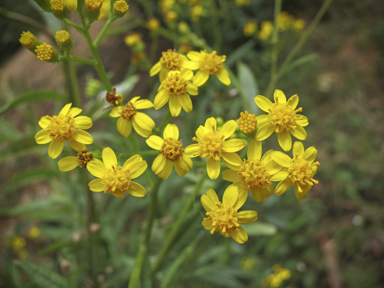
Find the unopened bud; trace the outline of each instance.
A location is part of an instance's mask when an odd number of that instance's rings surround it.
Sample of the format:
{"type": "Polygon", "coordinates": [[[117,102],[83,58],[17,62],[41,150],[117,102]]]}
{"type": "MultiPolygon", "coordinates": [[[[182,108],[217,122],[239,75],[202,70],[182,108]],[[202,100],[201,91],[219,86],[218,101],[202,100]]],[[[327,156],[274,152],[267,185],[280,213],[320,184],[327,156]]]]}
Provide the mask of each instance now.
{"type": "Polygon", "coordinates": [[[119,0],[115,2],[114,7],[115,14],[117,17],[121,17],[125,15],[125,14],[128,10],[129,9],[129,5],[127,4],[125,0],[119,0]]]}
{"type": "Polygon", "coordinates": [[[55,37],[57,43],[60,48],[65,51],[69,51],[72,47],[73,46],[73,42],[68,32],[64,30],[60,30],[62,31],[57,31],[55,37]]]}
{"type": "Polygon", "coordinates": [[[36,47],[35,51],[38,59],[52,63],[55,63],[59,61],[58,58],[59,56],[57,52],[51,45],[47,44],[44,42],[43,44],[36,47]]]}

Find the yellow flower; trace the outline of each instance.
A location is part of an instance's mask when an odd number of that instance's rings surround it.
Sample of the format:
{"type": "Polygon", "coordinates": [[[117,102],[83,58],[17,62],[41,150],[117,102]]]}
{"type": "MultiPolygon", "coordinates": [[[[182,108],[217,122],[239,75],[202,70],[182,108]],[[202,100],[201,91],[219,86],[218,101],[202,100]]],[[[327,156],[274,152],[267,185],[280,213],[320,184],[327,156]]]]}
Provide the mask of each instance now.
{"type": "Polygon", "coordinates": [[[210,75],[216,75],[221,82],[227,86],[231,84],[231,81],[228,75],[228,71],[224,68],[223,63],[226,59],[226,55],[220,56],[216,55],[216,50],[209,54],[206,50],[198,52],[192,50],[187,54],[188,58],[195,62],[200,70],[196,73],[193,79],[194,84],[199,87],[206,83],[210,75]]]}
{"type": "Polygon", "coordinates": [[[223,158],[224,163],[230,168],[238,163],[237,161],[239,157],[235,152],[241,150],[245,145],[245,140],[234,138],[227,140],[235,131],[237,126],[236,122],[234,120],[230,120],[221,127],[220,131],[216,131],[216,126],[217,124],[215,118],[212,117],[207,119],[204,126],[201,125],[196,131],[197,138],[193,137],[194,141],[198,142],[197,144],[193,144],[186,147],[185,153],[191,157],[195,157],[199,156],[202,158],[208,158],[207,167],[208,176],[212,179],[216,179],[220,174],[220,159],[223,158]]]}
{"type": "Polygon", "coordinates": [[[40,41],[30,32],[28,30],[27,32],[23,32],[21,35],[21,37],[19,40],[20,42],[25,48],[30,49],[31,49],[32,53],[35,50],[37,45],[41,45],[40,41]]]}
{"type": "Polygon", "coordinates": [[[261,29],[258,34],[258,38],[261,40],[268,40],[271,35],[273,31],[273,23],[270,21],[263,21],[261,24],[261,29]]]}
{"type": "Polygon", "coordinates": [[[58,54],[52,46],[44,42],[42,45],[36,46],[35,53],[36,51],[37,58],[43,61],[56,62],[58,61],[58,54]]]}
{"type": "Polygon", "coordinates": [[[114,7],[115,12],[120,16],[122,16],[129,10],[129,6],[125,0],[119,0],[115,2],[114,7]]]}
{"type": "Polygon", "coordinates": [[[169,71],[176,71],[174,70],[181,71],[188,70],[188,77],[193,77],[193,72],[189,70],[197,69],[197,66],[193,62],[189,61],[187,57],[176,52],[170,49],[169,48],[166,52],[162,52],[162,56],[158,62],[152,67],[149,73],[151,77],[155,75],[160,72],[160,81],[164,81],[164,80],[168,75],[169,71]]]}
{"type": "Polygon", "coordinates": [[[147,24],[147,28],[152,31],[157,31],[160,26],[160,22],[156,18],[152,18],[148,20],[147,24]]]}
{"type": "Polygon", "coordinates": [[[171,23],[177,20],[178,16],[176,12],[174,11],[169,11],[165,12],[165,22],[169,24],[170,23],[171,23]]]}
{"type": "Polygon", "coordinates": [[[129,136],[133,127],[138,134],[146,138],[150,136],[154,127],[155,127],[155,122],[147,115],[141,112],[138,112],[137,109],[147,109],[153,107],[153,103],[146,99],[139,100],[140,96],[132,98],[125,106],[117,106],[113,108],[109,115],[115,118],[120,117],[117,121],[117,128],[121,135],[125,137],[129,136]]]}
{"type": "Polygon", "coordinates": [[[290,270],[281,267],[280,265],[276,264],[273,267],[274,273],[269,275],[266,279],[263,279],[261,283],[262,283],[263,286],[274,288],[280,287],[283,281],[290,278],[291,274],[290,270]]]}
{"type": "Polygon", "coordinates": [[[85,5],[88,9],[92,11],[96,11],[100,10],[101,7],[103,3],[103,0],[84,0],[85,4],[85,5]]]}
{"type": "Polygon", "coordinates": [[[179,131],[178,127],[174,124],[168,124],[164,130],[163,135],[163,140],[161,137],[153,135],[148,138],[146,142],[150,147],[161,152],[155,159],[152,165],[152,171],[156,174],[163,179],[167,179],[171,172],[174,164],[177,174],[182,177],[193,168],[193,164],[190,158],[184,153],[181,140],[178,140],[179,136],[179,131]]]}
{"type": "Polygon", "coordinates": [[[250,0],[236,0],[236,5],[241,6],[245,6],[250,4],[250,0]]]}
{"type": "Polygon", "coordinates": [[[289,29],[293,23],[294,22],[294,18],[293,16],[288,14],[287,12],[283,11],[284,12],[280,12],[277,17],[277,26],[279,31],[285,31],[289,29]]]}
{"type": "Polygon", "coordinates": [[[202,15],[203,9],[202,5],[200,4],[196,4],[198,5],[194,5],[191,10],[192,18],[193,21],[198,21],[200,16],[202,15]]]}
{"type": "Polygon", "coordinates": [[[109,103],[112,105],[110,106],[116,106],[120,105],[121,102],[122,104],[123,99],[123,95],[121,94],[116,94],[116,88],[113,88],[113,92],[107,92],[105,100],[109,103]]]}
{"type": "Polygon", "coordinates": [[[82,167],[87,168],[88,163],[94,160],[93,155],[91,152],[89,152],[84,144],[74,142],[74,143],[71,142],[70,144],[72,148],[76,151],[77,151],[77,156],[69,156],[65,157],[58,161],[59,170],[65,172],[75,169],[78,165],[81,169],[82,167]]]}
{"type": "Polygon", "coordinates": [[[169,101],[169,108],[171,113],[173,117],[177,117],[181,113],[181,108],[188,113],[192,110],[193,106],[190,97],[187,93],[194,95],[198,95],[198,88],[190,81],[192,77],[191,78],[190,70],[184,70],[180,73],[179,71],[173,71],[169,72],[167,77],[162,82],[160,86],[157,94],[154,100],[154,106],[156,110],[160,109],[162,107],[169,101]]]}
{"type": "Polygon", "coordinates": [[[266,198],[272,195],[274,191],[274,187],[271,181],[279,181],[284,179],[285,174],[283,175],[277,173],[283,168],[275,162],[271,157],[273,150],[269,150],[261,159],[262,151],[262,147],[261,143],[253,139],[248,148],[248,160],[244,159],[243,162],[240,157],[234,158],[234,163],[231,163],[231,169],[225,170],[222,174],[223,179],[234,183],[237,187],[238,185],[239,193],[247,193],[251,191],[253,199],[257,202],[262,202],[266,200],[266,198]]]}
{"type": "Polygon", "coordinates": [[[294,30],[298,31],[302,31],[300,30],[304,29],[305,25],[305,21],[302,19],[296,19],[293,24],[293,26],[294,30]]]}
{"type": "Polygon", "coordinates": [[[245,24],[243,29],[244,33],[245,36],[248,37],[252,36],[257,30],[257,23],[255,19],[251,19],[245,24]]]}
{"type": "MultiPolygon", "coordinates": [[[[70,7],[69,7],[67,2],[71,2],[72,1],[58,0],[51,0],[51,7],[53,11],[53,12],[60,13],[65,12],[63,11],[67,8],[66,7],[71,11],[73,11],[77,9],[75,8],[74,10],[70,10],[70,7]]],[[[77,0],[76,2],[76,7],[77,5],[77,0]]]]}
{"type": "Polygon", "coordinates": [[[90,191],[97,192],[105,191],[103,193],[109,193],[119,198],[124,198],[126,192],[136,197],[143,197],[147,193],[144,187],[137,183],[130,180],[132,180],[140,176],[147,169],[147,162],[145,161],[138,155],[133,156],[126,161],[123,166],[118,166],[116,156],[111,148],[108,147],[103,149],[102,154],[103,162],[97,159],[88,163],[87,167],[89,172],[93,175],[99,178],[92,180],[89,184],[90,191]]]}
{"type": "Polygon", "coordinates": [[[173,7],[175,0],[160,0],[159,3],[160,8],[162,12],[165,12],[169,10],[173,7]]]}
{"type": "Polygon", "coordinates": [[[108,0],[104,0],[102,5],[100,9],[100,14],[98,18],[98,20],[102,20],[108,18],[110,13],[110,2],[112,1],[108,0]]]}
{"type": "Polygon", "coordinates": [[[68,10],[73,11],[75,11],[77,8],[78,0],[66,0],[66,3],[68,10]]]}
{"type": "Polygon", "coordinates": [[[231,185],[224,191],[223,200],[221,203],[216,193],[213,189],[209,189],[206,195],[202,195],[201,202],[206,211],[207,218],[202,221],[202,224],[206,230],[210,230],[210,233],[218,232],[226,237],[231,237],[238,243],[242,244],[248,241],[248,236],[245,230],[239,224],[247,224],[256,221],[258,217],[258,212],[249,210],[238,212],[238,211],[245,202],[247,198],[247,193],[240,193],[235,185],[231,185]]]}
{"type": "Polygon", "coordinates": [[[82,109],[76,108],[71,108],[72,103],[69,104],[65,105],[57,116],[44,116],[39,120],[39,125],[42,129],[35,136],[36,144],[45,144],[51,142],[51,143],[48,149],[48,154],[50,158],[55,159],[61,154],[64,146],[64,140],[74,143],[91,144],[93,143],[93,137],[87,132],[82,129],[88,129],[92,127],[92,122],[91,118],[84,116],[75,117],[81,113],[82,109]]]}
{"type": "Polygon", "coordinates": [[[256,114],[249,114],[248,111],[245,111],[245,113],[241,112],[240,114],[240,118],[236,121],[239,125],[240,130],[245,134],[249,134],[253,133],[256,129],[257,125],[257,119],[255,115],[256,114]]]}
{"type": "Polygon", "coordinates": [[[62,31],[57,31],[55,37],[57,43],[60,44],[65,44],[71,41],[71,37],[69,33],[65,30],[60,30],[62,31]]]}
{"type": "Polygon", "coordinates": [[[125,44],[130,47],[134,46],[136,44],[141,41],[142,36],[140,35],[142,34],[134,33],[133,34],[127,35],[124,39],[125,44]]]}
{"type": "Polygon", "coordinates": [[[40,231],[38,227],[32,227],[28,232],[28,237],[32,239],[36,238],[40,235],[40,231]]]}
{"type": "Polygon", "coordinates": [[[293,158],[291,158],[282,152],[276,151],[272,153],[272,159],[283,168],[279,173],[284,178],[277,186],[274,193],[279,196],[283,194],[293,185],[295,188],[295,195],[298,200],[305,199],[308,193],[314,184],[318,184],[318,181],[313,178],[317,171],[317,166],[321,165],[318,161],[314,162],[317,155],[317,150],[313,146],[304,151],[304,147],[302,143],[298,141],[296,141],[293,147],[293,158]]]}
{"type": "Polygon", "coordinates": [[[262,141],[266,139],[275,131],[278,135],[278,141],[283,150],[288,151],[292,148],[292,141],[291,134],[299,140],[304,140],[307,138],[307,134],[303,127],[308,126],[308,118],[302,115],[297,115],[296,113],[301,112],[302,108],[296,109],[300,98],[295,94],[286,101],[286,97],[282,91],[275,89],[274,96],[275,103],[272,104],[270,100],[263,96],[259,95],[255,97],[256,104],[264,111],[270,113],[267,115],[261,115],[257,117],[259,128],[256,134],[256,141],[262,141]]]}

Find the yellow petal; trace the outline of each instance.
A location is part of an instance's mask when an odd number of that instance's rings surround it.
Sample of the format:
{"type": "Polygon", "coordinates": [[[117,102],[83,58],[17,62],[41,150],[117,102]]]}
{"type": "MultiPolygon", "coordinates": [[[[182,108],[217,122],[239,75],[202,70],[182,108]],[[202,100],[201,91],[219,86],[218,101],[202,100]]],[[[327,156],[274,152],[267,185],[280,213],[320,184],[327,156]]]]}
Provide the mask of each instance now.
{"type": "Polygon", "coordinates": [[[292,153],[293,151],[293,156],[296,156],[294,155],[299,154],[299,156],[304,153],[304,145],[299,141],[295,141],[295,144],[294,142],[292,153]]]}
{"type": "Polygon", "coordinates": [[[227,167],[233,170],[239,171],[239,168],[243,162],[238,154],[234,153],[222,152],[222,157],[224,162],[227,167]]]}
{"type": "Polygon", "coordinates": [[[67,115],[67,114],[69,111],[71,107],[72,103],[68,103],[70,104],[67,104],[63,107],[59,113],[59,115],[67,115]]]}
{"type": "Polygon", "coordinates": [[[302,159],[304,159],[310,163],[312,163],[315,159],[317,155],[317,149],[312,146],[308,148],[304,153],[302,157],[304,158],[302,159]]]}
{"type": "Polygon", "coordinates": [[[135,197],[144,197],[147,193],[146,189],[141,185],[135,182],[131,181],[131,183],[127,191],[127,193],[128,193],[135,197]]]}
{"type": "Polygon", "coordinates": [[[87,150],[86,145],[85,145],[74,140],[69,140],[68,142],[72,149],[74,149],[76,151],[83,151],[87,150]]]}
{"type": "Polygon", "coordinates": [[[209,189],[207,192],[207,196],[211,199],[214,204],[215,205],[220,203],[219,199],[216,192],[212,189],[209,189]]]}
{"type": "Polygon", "coordinates": [[[155,174],[159,174],[163,169],[166,163],[166,159],[161,152],[155,159],[153,163],[152,164],[152,170],[155,174]]]}
{"type": "Polygon", "coordinates": [[[203,194],[201,198],[201,202],[204,208],[207,212],[210,212],[212,208],[213,208],[215,204],[207,195],[203,194]]]}
{"type": "Polygon", "coordinates": [[[232,169],[228,169],[222,172],[222,178],[227,181],[232,182],[236,182],[240,181],[240,179],[237,171],[231,170],[232,169]]]}
{"type": "MultiPolygon", "coordinates": [[[[182,69],[180,75],[183,78],[188,81],[192,79],[194,75],[193,76],[193,72],[189,69],[182,69]]],[[[193,62],[188,61],[189,63],[193,63],[192,64],[191,66],[195,67],[195,63],[194,65],[193,62]]],[[[187,63],[186,65],[188,65],[187,63]]]]}
{"type": "Polygon", "coordinates": [[[200,60],[201,56],[202,55],[198,52],[194,51],[190,51],[189,53],[188,51],[187,57],[193,61],[197,61],[196,62],[200,60]]]}
{"type": "Polygon", "coordinates": [[[75,11],[77,8],[77,4],[78,0],[66,0],[66,5],[67,9],[71,11],[75,11]]]}
{"type": "Polygon", "coordinates": [[[97,178],[98,179],[95,179],[89,182],[89,184],[88,184],[91,191],[96,192],[100,192],[104,191],[105,187],[102,183],[101,185],[101,179],[97,178]]]}
{"type": "Polygon", "coordinates": [[[269,180],[271,181],[278,182],[276,181],[281,181],[287,178],[289,174],[287,170],[288,169],[283,169],[281,170],[275,174],[271,176],[269,180]]]}
{"type": "Polygon", "coordinates": [[[86,116],[79,116],[75,118],[74,119],[75,127],[78,129],[87,129],[91,128],[93,124],[91,118],[90,118],[86,116]]]}
{"type": "Polygon", "coordinates": [[[205,128],[207,132],[217,131],[216,130],[216,121],[214,117],[211,117],[207,119],[205,123],[205,128]]]}
{"type": "Polygon", "coordinates": [[[312,187],[313,186],[306,186],[302,188],[303,192],[299,192],[297,187],[295,187],[295,195],[297,199],[298,200],[302,200],[306,198],[308,193],[312,187]]]}
{"type": "Polygon", "coordinates": [[[268,123],[260,127],[256,134],[255,140],[256,139],[258,141],[262,141],[266,139],[275,131],[275,127],[273,126],[268,123]]]}
{"type": "Polygon", "coordinates": [[[109,116],[113,117],[114,118],[121,117],[122,113],[121,115],[122,110],[122,106],[117,106],[113,108],[112,107],[111,113],[110,111],[109,116]]]}
{"type": "Polygon", "coordinates": [[[245,230],[241,226],[237,228],[240,230],[238,231],[230,231],[229,234],[235,241],[241,244],[242,244],[248,241],[248,236],[245,230]]]}
{"type": "Polygon", "coordinates": [[[75,134],[75,140],[80,143],[85,144],[92,144],[93,142],[93,138],[88,132],[78,129],[75,134]]]}
{"type": "Polygon", "coordinates": [[[258,216],[258,213],[255,211],[250,210],[246,210],[244,211],[238,212],[238,223],[241,224],[248,224],[253,222],[257,220],[258,216]]]}
{"type": "Polygon", "coordinates": [[[265,165],[265,167],[268,173],[271,175],[275,174],[281,170],[282,170],[282,166],[275,162],[275,161],[272,160],[268,162],[265,165]]]}
{"type": "Polygon", "coordinates": [[[48,149],[48,156],[53,159],[57,158],[61,153],[63,149],[64,145],[64,142],[62,141],[57,141],[53,140],[50,145],[48,149]]]}
{"type": "Polygon", "coordinates": [[[228,72],[225,68],[222,67],[218,73],[216,73],[216,75],[221,82],[225,85],[229,86],[231,83],[231,81],[229,77],[228,72]]]}
{"type": "Polygon", "coordinates": [[[297,94],[294,95],[288,99],[288,103],[292,108],[293,109],[295,110],[299,102],[299,98],[297,94]]]}
{"type": "Polygon", "coordinates": [[[160,71],[159,78],[160,82],[163,82],[166,78],[168,74],[168,72],[171,70],[167,69],[169,68],[163,67],[162,68],[160,71]]]}
{"type": "Polygon", "coordinates": [[[147,145],[153,149],[158,150],[160,150],[164,142],[164,140],[160,137],[156,135],[151,135],[146,141],[147,145]]]}
{"type": "Polygon", "coordinates": [[[198,87],[199,87],[205,84],[207,81],[210,75],[209,72],[205,71],[199,70],[195,75],[193,79],[193,84],[194,84],[198,87]]]}
{"type": "Polygon", "coordinates": [[[93,160],[87,163],[87,170],[94,176],[100,178],[102,178],[104,174],[107,170],[103,162],[98,159],[93,159],[93,160]]]}
{"type": "Polygon", "coordinates": [[[261,95],[259,95],[254,98],[255,103],[264,111],[269,113],[269,111],[272,107],[272,102],[267,98],[261,95]]]}
{"type": "Polygon", "coordinates": [[[260,160],[262,153],[262,145],[261,141],[257,141],[256,139],[252,139],[248,147],[247,154],[248,159],[251,160],[260,160]]]}
{"type": "Polygon", "coordinates": [[[162,87],[155,97],[154,102],[154,108],[157,110],[163,107],[168,101],[170,97],[170,96],[167,90],[163,88],[162,87]]]}
{"type": "Polygon", "coordinates": [[[228,186],[224,192],[223,197],[223,204],[225,204],[229,205],[233,207],[237,201],[239,196],[238,186],[237,188],[237,186],[232,184],[233,185],[228,186]]]}
{"type": "Polygon", "coordinates": [[[142,174],[143,174],[145,170],[146,170],[148,165],[146,161],[142,161],[135,163],[135,165],[129,168],[131,175],[131,179],[134,179],[138,177],[142,174]]]}
{"type": "Polygon", "coordinates": [[[137,124],[139,123],[133,119],[131,122],[133,127],[138,134],[143,137],[146,138],[150,136],[152,132],[152,129],[148,130],[145,128],[137,124]]]}
{"type": "Polygon", "coordinates": [[[285,132],[278,133],[278,140],[279,144],[282,148],[285,151],[289,151],[291,149],[292,145],[292,139],[290,133],[287,131],[283,131],[285,132]]]}
{"type": "Polygon", "coordinates": [[[189,157],[197,157],[199,154],[200,147],[199,144],[190,144],[192,145],[187,146],[184,151],[185,154],[189,157]]]}
{"type": "Polygon", "coordinates": [[[178,160],[180,161],[178,161],[181,167],[188,172],[189,171],[193,168],[193,163],[191,159],[184,153],[181,159],[178,160]]]}
{"type": "Polygon", "coordinates": [[[237,127],[237,125],[236,121],[232,120],[231,120],[227,122],[220,128],[219,134],[224,136],[224,139],[226,139],[233,135],[237,127]]]}
{"type": "Polygon", "coordinates": [[[174,124],[168,124],[164,130],[163,135],[164,139],[169,138],[171,138],[175,140],[178,140],[179,136],[179,131],[178,127],[174,124]]]}
{"type": "Polygon", "coordinates": [[[107,169],[111,169],[113,166],[117,166],[117,160],[116,156],[114,152],[111,148],[107,147],[103,149],[102,153],[102,157],[104,164],[107,169]]]}
{"type": "Polygon", "coordinates": [[[178,99],[182,109],[186,112],[188,113],[193,110],[193,105],[190,97],[186,94],[183,94],[177,97],[180,99],[178,99]]]}
{"type": "Polygon", "coordinates": [[[172,171],[173,166],[173,162],[171,160],[167,159],[166,158],[166,162],[163,169],[158,175],[158,177],[162,178],[163,179],[167,179],[170,175],[172,171]]]}
{"type": "Polygon", "coordinates": [[[309,125],[309,122],[307,117],[303,115],[300,115],[300,117],[304,118],[300,120],[296,120],[296,123],[303,127],[305,127],[309,125]]]}
{"type": "Polygon", "coordinates": [[[120,117],[117,121],[117,129],[121,135],[125,137],[126,138],[130,135],[132,128],[132,126],[131,121],[125,120],[124,118],[120,117]]]}
{"type": "Polygon", "coordinates": [[[212,230],[214,228],[212,224],[212,220],[203,220],[202,223],[203,227],[207,230],[212,230]]]}
{"type": "Polygon", "coordinates": [[[279,196],[283,194],[292,186],[292,182],[290,180],[286,179],[279,183],[275,189],[275,193],[278,197],[279,196]]]}
{"type": "Polygon", "coordinates": [[[200,125],[198,129],[196,131],[196,135],[198,139],[202,139],[203,138],[206,133],[207,135],[207,131],[204,126],[200,125]]]}
{"type": "Polygon", "coordinates": [[[233,186],[237,188],[238,190],[238,198],[234,205],[233,206],[234,209],[237,210],[241,208],[244,204],[246,201],[248,197],[248,192],[246,189],[245,185],[243,185],[240,183],[235,183],[230,185],[231,186],[233,186]],[[239,184],[241,185],[238,185],[239,184]]]}
{"type": "Polygon", "coordinates": [[[277,102],[281,104],[282,103],[286,103],[286,97],[284,93],[280,90],[276,89],[274,93],[274,99],[276,104],[277,102]]]}
{"type": "Polygon", "coordinates": [[[209,158],[207,164],[207,171],[209,178],[213,180],[218,178],[218,177],[220,174],[220,161],[215,160],[211,158],[209,158]]]}
{"type": "Polygon", "coordinates": [[[138,101],[134,103],[134,107],[137,109],[146,109],[154,107],[154,105],[151,101],[146,99],[141,99],[143,100],[138,100],[138,101]]]}
{"type": "Polygon", "coordinates": [[[47,120],[47,116],[43,116],[38,123],[41,128],[44,129],[48,127],[51,122],[48,118],[47,120]]]}
{"type": "Polygon", "coordinates": [[[173,117],[177,117],[180,114],[181,110],[181,106],[178,100],[178,96],[172,95],[171,96],[169,102],[169,107],[171,114],[173,117]]]}
{"type": "Polygon", "coordinates": [[[288,168],[292,163],[292,162],[291,158],[287,155],[280,151],[274,151],[271,156],[274,161],[283,167],[284,167],[288,168]]]}
{"type": "Polygon", "coordinates": [[[161,62],[160,61],[156,63],[151,69],[149,73],[151,77],[155,75],[160,72],[160,71],[162,68],[161,62]]]}
{"type": "MultiPolygon", "coordinates": [[[[187,69],[190,70],[194,70],[198,69],[198,64],[196,62],[185,60],[187,61],[183,61],[182,67],[187,69]]],[[[190,78],[189,78],[190,80],[193,76],[190,78]]]]}
{"type": "Polygon", "coordinates": [[[52,137],[51,139],[50,134],[46,129],[43,129],[36,133],[35,137],[34,137],[37,144],[44,144],[48,143],[52,141],[52,137]]]}
{"type": "Polygon", "coordinates": [[[195,84],[191,83],[188,83],[187,92],[191,95],[198,95],[198,88],[195,84]]]}
{"type": "Polygon", "coordinates": [[[245,145],[245,141],[242,139],[237,138],[233,138],[226,141],[222,144],[222,149],[226,152],[230,152],[228,153],[235,152],[236,152],[242,149],[245,145]]]}
{"type": "Polygon", "coordinates": [[[263,114],[264,115],[260,115],[256,117],[257,123],[257,127],[259,128],[265,124],[268,123],[269,117],[269,115],[263,114]]]}
{"type": "Polygon", "coordinates": [[[190,170],[186,170],[182,167],[181,162],[182,160],[180,159],[176,159],[178,160],[174,161],[174,165],[176,173],[181,177],[182,177],[190,170]]]}
{"type": "Polygon", "coordinates": [[[129,170],[134,166],[140,162],[142,161],[142,157],[139,155],[135,155],[126,160],[123,166],[124,169],[129,169],[129,170]]]}
{"type": "Polygon", "coordinates": [[[58,164],[59,170],[65,172],[70,171],[74,169],[78,166],[78,162],[77,159],[79,159],[75,156],[67,156],[69,157],[65,157],[58,161],[58,164]]]}
{"type": "Polygon", "coordinates": [[[76,117],[78,115],[82,112],[82,109],[75,107],[71,108],[68,112],[67,115],[71,115],[72,117],[76,117]]]}
{"type": "Polygon", "coordinates": [[[300,140],[305,140],[307,138],[307,134],[305,130],[301,125],[296,122],[296,129],[294,129],[290,131],[293,136],[300,140]]]}
{"type": "Polygon", "coordinates": [[[253,188],[251,193],[253,198],[257,203],[264,202],[267,198],[268,196],[266,195],[268,192],[267,188],[253,188]]]}
{"type": "Polygon", "coordinates": [[[155,122],[147,115],[144,113],[140,112],[136,112],[132,122],[136,122],[141,128],[152,131],[152,130],[155,126],[155,122]]]}

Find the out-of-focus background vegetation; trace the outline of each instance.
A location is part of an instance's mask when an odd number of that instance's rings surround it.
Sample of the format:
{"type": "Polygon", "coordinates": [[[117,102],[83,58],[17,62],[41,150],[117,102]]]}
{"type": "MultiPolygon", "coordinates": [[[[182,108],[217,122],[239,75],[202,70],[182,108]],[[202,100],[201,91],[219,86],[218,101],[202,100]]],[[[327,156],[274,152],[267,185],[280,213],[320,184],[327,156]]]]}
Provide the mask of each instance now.
{"type": "MultiPolygon", "coordinates": [[[[260,224],[247,243],[240,245],[219,235],[210,235],[200,224],[202,208],[197,198],[193,210],[189,213],[184,226],[193,226],[185,233],[181,232],[169,256],[152,283],[162,282],[162,287],[261,287],[261,281],[273,273],[272,266],[277,264],[290,270],[290,278],[281,283],[281,287],[383,287],[384,283],[384,177],[383,173],[384,145],[384,99],[382,95],[384,66],[384,2],[377,0],[358,1],[341,0],[334,1],[318,26],[296,58],[300,60],[279,81],[275,88],[283,90],[287,96],[298,94],[303,112],[309,119],[308,137],[304,142],[305,147],[314,146],[319,150],[317,159],[321,164],[315,177],[321,183],[314,186],[305,200],[297,201],[292,190],[279,197],[273,195],[263,203],[247,202],[244,208],[258,211],[260,224]]],[[[0,287],[37,287],[30,274],[38,275],[60,287],[94,287],[85,276],[89,266],[96,265],[98,284],[102,287],[126,287],[130,271],[133,265],[149,199],[127,198],[123,200],[107,195],[96,195],[96,206],[101,223],[93,227],[100,235],[98,257],[92,264],[85,260],[88,243],[85,239],[85,198],[78,186],[82,181],[77,174],[59,172],[56,161],[48,158],[46,148],[37,145],[32,137],[39,129],[37,122],[39,118],[61,108],[63,102],[44,101],[19,105],[0,116],[0,214],[1,230],[0,287]],[[47,279],[39,267],[56,272],[47,279]]],[[[252,93],[264,95],[270,74],[270,42],[243,36],[243,25],[253,17],[259,24],[265,20],[273,20],[273,0],[252,1],[249,7],[236,6],[230,1],[219,0],[233,6],[220,20],[221,29],[219,53],[226,55],[229,68],[239,77],[252,106],[257,112],[252,93]]],[[[1,16],[0,55],[1,80],[0,111],[9,101],[28,91],[55,90],[65,95],[65,84],[60,65],[42,62],[21,46],[18,40],[22,31],[32,31],[42,42],[51,40],[29,25],[1,16]]],[[[125,32],[136,19],[147,20],[139,2],[130,1],[130,19],[124,19],[109,30],[99,49],[107,71],[111,71],[112,84],[123,83],[126,99],[138,95],[152,99],[158,84],[143,67],[129,70],[132,53],[124,43],[125,32]]],[[[189,145],[196,129],[209,116],[222,117],[225,121],[238,118],[244,107],[234,86],[226,87],[217,81],[199,91],[200,99],[190,114],[183,113],[174,123],[179,124],[184,145],[189,145]]],[[[159,210],[155,224],[151,255],[156,255],[166,234],[181,211],[181,205],[197,180],[198,169],[182,178],[172,174],[173,181],[165,181],[160,191],[159,210]]],[[[78,73],[83,99],[83,108],[98,120],[91,132],[95,139],[119,152],[129,151],[133,147],[115,131],[115,122],[104,115],[95,115],[94,98],[85,95],[86,81],[97,76],[91,68],[79,65],[78,73]]],[[[324,1],[284,0],[282,10],[309,24],[324,1]]],[[[60,28],[55,21],[37,10],[27,1],[3,1],[2,7],[46,23],[55,31],[60,28]]],[[[200,25],[194,26],[212,47],[217,40],[211,29],[212,13],[208,9],[200,18],[200,25]]],[[[279,59],[284,59],[301,35],[293,32],[280,34],[279,59]]],[[[75,55],[89,56],[85,43],[74,31],[75,55]]],[[[173,49],[173,43],[160,35],[154,64],[165,49],[173,49]]],[[[149,56],[152,38],[151,33],[142,26],[131,30],[141,33],[149,56]]],[[[220,193],[229,183],[206,181],[200,195],[211,187],[220,193]]],[[[279,149],[274,135],[265,144],[266,149],[279,149]]],[[[152,113],[157,125],[165,114],[164,109],[152,113]]],[[[161,19],[156,1],[149,1],[157,18],[161,19]]],[[[92,27],[94,36],[104,23],[99,20],[92,27]]],[[[153,158],[146,158],[150,165],[153,158]]]]}

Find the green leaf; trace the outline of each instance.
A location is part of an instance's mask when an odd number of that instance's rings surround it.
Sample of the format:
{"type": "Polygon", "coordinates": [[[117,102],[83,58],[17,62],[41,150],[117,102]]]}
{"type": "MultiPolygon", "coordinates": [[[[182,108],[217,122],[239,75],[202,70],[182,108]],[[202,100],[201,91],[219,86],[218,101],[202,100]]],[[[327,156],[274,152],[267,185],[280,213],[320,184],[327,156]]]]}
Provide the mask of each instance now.
{"type": "Polygon", "coordinates": [[[20,138],[21,133],[8,121],[7,121],[4,119],[0,119],[0,141],[13,140],[20,138]]]}
{"type": "Polygon", "coordinates": [[[4,105],[4,106],[0,108],[0,115],[1,115],[6,112],[12,108],[21,104],[32,102],[37,102],[49,100],[53,100],[57,101],[64,102],[68,101],[68,97],[58,92],[52,91],[34,91],[32,92],[27,92],[20,95],[4,105]]]}
{"type": "Polygon", "coordinates": [[[242,226],[245,230],[247,232],[248,236],[270,236],[274,235],[277,231],[277,228],[273,225],[265,223],[250,223],[252,224],[247,224],[243,226],[242,226]]]}
{"type": "Polygon", "coordinates": [[[246,105],[245,109],[249,112],[254,114],[258,113],[258,106],[255,104],[254,99],[259,93],[259,91],[258,86],[253,73],[247,65],[241,62],[239,62],[237,66],[238,70],[239,79],[242,89],[243,93],[246,98],[249,105],[246,105]]]}
{"type": "Polygon", "coordinates": [[[10,158],[14,158],[29,153],[33,150],[37,149],[38,150],[42,148],[41,146],[37,144],[34,138],[34,136],[26,136],[22,138],[14,141],[4,143],[4,145],[2,148],[0,155],[0,162],[6,160],[10,158]]]}
{"type": "Polygon", "coordinates": [[[52,244],[38,251],[39,256],[43,256],[44,255],[58,250],[64,247],[67,247],[76,244],[73,240],[63,240],[65,241],[60,241],[52,244]]]}
{"type": "Polygon", "coordinates": [[[284,74],[306,63],[318,59],[318,55],[315,53],[314,53],[302,57],[293,62],[285,69],[284,74]]]}
{"type": "Polygon", "coordinates": [[[38,266],[35,264],[30,262],[14,260],[15,265],[25,272],[29,277],[32,282],[36,284],[36,287],[43,288],[67,288],[67,282],[65,278],[54,272],[50,271],[45,268],[38,266]]]}
{"type": "Polygon", "coordinates": [[[232,65],[242,58],[249,51],[256,45],[256,41],[253,39],[250,40],[235,50],[229,55],[225,62],[225,63],[228,67],[232,65]]]}

